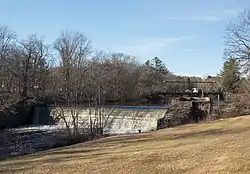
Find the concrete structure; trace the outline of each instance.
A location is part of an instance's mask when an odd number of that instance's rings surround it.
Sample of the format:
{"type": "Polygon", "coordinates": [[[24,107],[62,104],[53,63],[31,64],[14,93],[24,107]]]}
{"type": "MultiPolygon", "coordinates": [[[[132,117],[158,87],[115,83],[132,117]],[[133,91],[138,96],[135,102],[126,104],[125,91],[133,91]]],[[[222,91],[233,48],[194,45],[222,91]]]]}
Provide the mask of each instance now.
{"type": "MultiPolygon", "coordinates": [[[[51,109],[51,116],[55,118],[60,118],[57,116],[63,116],[66,120],[69,125],[72,125],[72,115],[78,114],[78,123],[80,128],[86,128],[86,129],[90,127],[90,123],[96,123],[101,120],[102,125],[104,129],[104,134],[119,134],[136,133],[140,131],[145,132],[153,130],[156,130],[157,126],[157,120],[158,120],[164,117],[167,110],[166,108],[157,109],[153,108],[135,108],[137,107],[131,108],[113,108],[115,107],[107,108],[99,108],[101,109],[93,108],[77,108],[55,107],[51,109]]],[[[59,119],[59,125],[65,125],[64,119],[59,119]]]]}

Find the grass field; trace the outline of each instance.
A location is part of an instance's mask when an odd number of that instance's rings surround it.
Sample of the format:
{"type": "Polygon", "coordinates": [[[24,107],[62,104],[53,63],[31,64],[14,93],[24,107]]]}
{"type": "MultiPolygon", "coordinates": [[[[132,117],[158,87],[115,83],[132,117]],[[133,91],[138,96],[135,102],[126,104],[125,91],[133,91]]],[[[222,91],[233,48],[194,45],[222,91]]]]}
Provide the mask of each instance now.
{"type": "Polygon", "coordinates": [[[57,174],[89,173],[98,174],[113,173],[117,174],[138,173],[146,174],[159,173],[183,173],[198,174],[235,173],[241,173],[245,174],[250,173],[250,116],[215,121],[210,123],[192,125],[187,125],[148,133],[126,136],[111,137],[54,150],[38,153],[28,156],[0,162],[0,173],[22,173],[29,174],[50,173],[57,174]]]}

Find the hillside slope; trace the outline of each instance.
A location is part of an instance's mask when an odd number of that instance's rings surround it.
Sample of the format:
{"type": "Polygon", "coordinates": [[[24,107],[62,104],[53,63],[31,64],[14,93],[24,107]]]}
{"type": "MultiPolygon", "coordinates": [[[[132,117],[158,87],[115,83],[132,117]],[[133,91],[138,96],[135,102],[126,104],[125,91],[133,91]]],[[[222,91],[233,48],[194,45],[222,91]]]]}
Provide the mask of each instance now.
{"type": "Polygon", "coordinates": [[[123,136],[111,137],[84,143],[64,148],[43,152],[28,156],[11,160],[0,162],[0,173],[38,173],[58,173],[62,174],[75,173],[90,173],[97,174],[114,173],[118,174],[131,173],[193,173],[191,174],[200,173],[250,173],[250,116],[219,120],[214,122],[202,124],[181,126],[174,128],[147,133],[128,136],[123,136]]]}

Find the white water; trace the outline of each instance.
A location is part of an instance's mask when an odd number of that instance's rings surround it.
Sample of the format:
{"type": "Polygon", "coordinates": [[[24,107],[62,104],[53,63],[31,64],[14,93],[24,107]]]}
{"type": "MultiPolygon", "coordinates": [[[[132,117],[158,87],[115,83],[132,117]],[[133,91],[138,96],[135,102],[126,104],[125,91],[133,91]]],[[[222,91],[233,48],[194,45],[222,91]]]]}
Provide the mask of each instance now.
{"type": "MultiPolygon", "coordinates": [[[[106,108],[101,111],[102,113],[102,120],[104,128],[104,133],[111,134],[123,134],[138,133],[139,129],[142,132],[146,132],[154,130],[156,130],[157,126],[157,120],[165,116],[166,109],[147,109],[149,108],[137,109],[106,108]]],[[[93,112],[93,110],[91,116],[89,113],[89,109],[83,109],[79,110],[78,108],[79,117],[78,115],[80,126],[78,127],[85,128],[89,128],[90,124],[90,117],[92,121],[92,122],[97,121],[98,117],[93,112]]],[[[67,122],[71,124],[71,114],[70,109],[65,109],[53,108],[51,113],[54,116],[60,112],[63,112],[67,118],[67,122]]],[[[63,126],[64,124],[63,120],[60,120],[59,125],[63,126]]]]}

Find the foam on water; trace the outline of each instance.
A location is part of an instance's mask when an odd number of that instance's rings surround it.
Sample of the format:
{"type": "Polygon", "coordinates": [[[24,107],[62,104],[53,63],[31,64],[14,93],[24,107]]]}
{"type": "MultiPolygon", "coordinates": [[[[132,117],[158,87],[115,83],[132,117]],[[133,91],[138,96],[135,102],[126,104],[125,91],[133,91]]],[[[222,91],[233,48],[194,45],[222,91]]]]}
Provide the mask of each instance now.
{"type": "MultiPolygon", "coordinates": [[[[165,113],[166,113],[166,109],[159,109],[144,107],[134,109],[128,108],[117,108],[111,107],[113,108],[104,108],[102,111],[102,120],[104,128],[104,133],[109,134],[117,134],[136,133],[140,130],[142,132],[146,132],[154,130],[156,130],[157,126],[157,120],[163,117],[164,117],[165,113]]],[[[80,127],[87,128],[90,126],[90,117],[93,122],[99,119],[97,115],[95,115],[92,111],[92,115],[89,115],[90,112],[89,109],[84,109],[80,112],[79,117],[79,119],[80,127]]],[[[68,115],[68,120],[70,123],[70,112],[65,110],[65,115],[68,115]]],[[[64,124],[62,120],[61,120],[59,124],[62,125],[64,124]]]]}
{"type": "MultiPolygon", "coordinates": [[[[159,107],[151,106],[153,107],[143,106],[119,106],[115,107],[113,106],[111,107],[105,107],[103,113],[104,133],[107,134],[125,134],[138,133],[139,131],[144,132],[153,131],[151,130],[156,130],[157,126],[157,120],[164,117],[166,111],[166,107],[159,107]]],[[[50,125],[30,126],[8,129],[8,131],[14,131],[19,133],[26,132],[44,131],[51,132],[55,132],[65,128],[64,123],[61,119],[57,125],[50,125]]],[[[93,122],[98,118],[92,113],[91,117],[89,114],[89,109],[83,109],[80,114],[79,117],[80,128],[87,129],[90,127],[90,116],[93,122]]],[[[68,120],[70,123],[70,116],[68,120]]],[[[56,108],[52,108],[55,110],[56,108]]]]}

